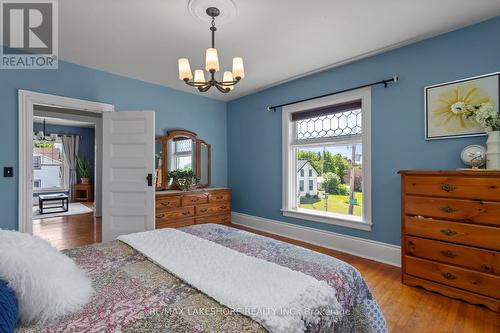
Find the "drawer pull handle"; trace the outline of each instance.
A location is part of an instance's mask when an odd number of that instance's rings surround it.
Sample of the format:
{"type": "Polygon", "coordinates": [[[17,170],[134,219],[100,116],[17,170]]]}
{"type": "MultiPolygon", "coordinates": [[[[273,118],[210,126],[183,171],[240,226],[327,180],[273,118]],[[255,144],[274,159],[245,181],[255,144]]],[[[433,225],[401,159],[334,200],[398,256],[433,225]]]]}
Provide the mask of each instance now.
{"type": "Polygon", "coordinates": [[[456,231],[449,229],[442,229],[439,231],[445,235],[450,236],[456,235],[457,233],[456,231]]]}
{"type": "Polygon", "coordinates": [[[442,273],[442,275],[445,279],[450,280],[454,280],[458,277],[448,272],[445,273],[442,273]]]}
{"type": "Polygon", "coordinates": [[[444,251],[444,250],[440,252],[443,256],[450,258],[453,258],[457,256],[458,255],[453,252],[448,250],[444,251]]]}
{"type": "Polygon", "coordinates": [[[223,199],[223,196],[218,196],[215,198],[219,200],[223,199]]]}
{"type": "Polygon", "coordinates": [[[156,218],[162,218],[166,215],[164,214],[159,214],[161,215],[156,215],[156,218]]]}
{"type": "Polygon", "coordinates": [[[161,205],[169,207],[169,205],[170,207],[172,203],[170,202],[161,202],[161,205]]]}
{"type": "Polygon", "coordinates": [[[441,189],[446,192],[451,192],[455,190],[456,188],[456,187],[450,184],[446,183],[441,185],[441,189]]]}
{"type": "Polygon", "coordinates": [[[185,216],[190,214],[190,212],[189,211],[186,211],[182,212],[182,216],[183,214],[185,216]]]}
{"type": "Polygon", "coordinates": [[[227,209],[227,206],[221,206],[220,209],[223,210],[227,209]]]}
{"type": "Polygon", "coordinates": [[[201,214],[202,213],[207,212],[207,209],[200,209],[201,214]]]}
{"type": "Polygon", "coordinates": [[[449,213],[453,213],[457,211],[458,210],[449,206],[443,206],[445,207],[440,207],[439,209],[444,212],[449,213]]]}

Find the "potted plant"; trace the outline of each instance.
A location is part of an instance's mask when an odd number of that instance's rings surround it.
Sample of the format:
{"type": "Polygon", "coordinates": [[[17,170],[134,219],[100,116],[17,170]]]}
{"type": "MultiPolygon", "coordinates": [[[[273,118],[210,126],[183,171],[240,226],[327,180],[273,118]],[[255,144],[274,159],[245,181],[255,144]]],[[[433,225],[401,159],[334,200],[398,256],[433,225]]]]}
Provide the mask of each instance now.
{"type": "Polygon", "coordinates": [[[493,104],[489,103],[480,103],[482,104],[470,105],[466,105],[466,109],[465,116],[468,118],[473,118],[477,123],[481,125],[488,134],[486,156],[487,154],[487,169],[500,170],[500,114],[494,108],[493,104]]]}
{"type": "Polygon", "coordinates": [[[172,185],[170,186],[174,189],[179,189],[185,191],[192,190],[196,188],[199,182],[199,180],[196,176],[192,169],[179,169],[168,172],[167,178],[172,180],[172,185]]]}
{"type": "Polygon", "coordinates": [[[91,163],[84,158],[79,158],[81,157],[77,156],[76,159],[79,172],[81,179],[81,183],[84,184],[89,184],[89,176],[91,171],[92,165],[91,163]]]}

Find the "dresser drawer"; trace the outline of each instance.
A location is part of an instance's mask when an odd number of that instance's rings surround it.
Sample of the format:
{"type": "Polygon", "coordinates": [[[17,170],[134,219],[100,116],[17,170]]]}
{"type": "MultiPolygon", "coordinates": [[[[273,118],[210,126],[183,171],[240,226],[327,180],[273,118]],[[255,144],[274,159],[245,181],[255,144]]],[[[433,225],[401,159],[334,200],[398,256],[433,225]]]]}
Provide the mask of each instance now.
{"type": "Polygon", "coordinates": [[[156,196],[156,210],[159,211],[166,209],[178,207],[182,206],[181,205],[181,196],[156,196]]]}
{"type": "Polygon", "coordinates": [[[450,265],[412,257],[406,255],[406,273],[415,276],[434,281],[447,285],[471,291],[496,298],[500,298],[500,277],[450,265]]]}
{"type": "Polygon", "coordinates": [[[424,176],[405,176],[405,193],[408,194],[445,197],[452,198],[457,198],[492,201],[500,201],[500,179],[496,178],[478,177],[458,177],[424,176]]]}
{"type": "Polygon", "coordinates": [[[405,216],[405,226],[406,234],[416,236],[457,243],[495,250],[500,250],[500,229],[492,227],[446,221],[405,216]]]}
{"type": "Polygon", "coordinates": [[[212,223],[219,224],[223,224],[230,223],[231,221],[231,215],[229,214],[221,214],[219,215],[214,215],[196,218],[196,224],[212,223]]]}
{"type": "Polygon", "coordinates": [[[199,216],[217,214],[221,213],[230,212],[230,204],[231,203],[227,202],[225,203],[221,203],[207,204],[196,206],[196,215],[199,216]]]}
{"type": "Polygon", "coordinates": [[[412,215],[430,217],[441,218],[466,222],[485,224],[500,226],[500,202],[494,202],[476,201],[456,199],[435,198],[412,196],[405,196],[405,215],[412,215]]]}
{"type": "Polygon", "coordinates": [[[165,228],[176,228],[183,227],[195,224],[195,222],[194,218],[189,218],[191,219],[174,220],[162,219],[156,219],[156,229],[165,228]]]}
{"type": "Polygon", "coordinates": [[[194,216],[194,211],[195,211],[194,207],[183,207],[179,208],[176,208],[158,212],[157,210],[156,215],[156,219],[166,219],[171,220],[178,219],[182,219],[194,216]]]}
{"type": "Polygon", "coordinates": [[[500,275],[500,252],[475,248],[443,242],[415,237],[407,236],[405,246],[406,254],[417,257],[434,260],[476,270],[487,273],[500,275]]]}
{"type": "Polygon", "coordinates": [[[189,206],[206,203],[208,202],[208,198],[207,194],[203,193],[198,193],[194,194],[184,195],[181,200],[182,207],[183,206],[189,206]]]}
{"type": "Polygon", "coordinates": [[[217,202],[230,201],[230,192],[226,191],[222,191],[218,192],[213,192],[209,194],[209,202],[217,202]]]}

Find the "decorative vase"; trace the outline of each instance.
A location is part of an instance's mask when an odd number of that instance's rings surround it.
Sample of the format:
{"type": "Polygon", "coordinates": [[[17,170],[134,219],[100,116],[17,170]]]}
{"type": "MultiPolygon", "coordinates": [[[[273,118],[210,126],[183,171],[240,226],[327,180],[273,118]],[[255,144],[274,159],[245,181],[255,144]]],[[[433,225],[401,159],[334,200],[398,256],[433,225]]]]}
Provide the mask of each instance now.
{"type": "Polygon", "coordinates": [[[487,169],[500,170],[500,131],[492,131],[488,133],[487,146],[487,153],[486,151],[487,160],[486,165],[487,169]]]}
{"type": "Polygon", "coordinates": [[[81,184],[89,184],[89,178],[81,178],[81,184]]]}

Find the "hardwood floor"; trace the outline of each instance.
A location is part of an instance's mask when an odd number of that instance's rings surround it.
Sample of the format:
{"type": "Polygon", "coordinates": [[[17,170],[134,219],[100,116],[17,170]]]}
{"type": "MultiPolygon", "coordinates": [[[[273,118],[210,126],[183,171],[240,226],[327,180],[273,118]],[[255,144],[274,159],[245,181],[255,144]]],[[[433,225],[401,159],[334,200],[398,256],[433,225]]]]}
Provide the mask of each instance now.
{"type": "MultiPolygon", "coordinates": [[[[453,332],[462,333],[495,333],[500,332],[500,314],[494,312],[482,307],[469,304],[417,288],[406,286],[401,283],[401,272],[399,268],[310,244],[258,231],[235,225],[231,226],[273,238],[307,248],[338,258],[354,266],[360,271],[381,307],[386,319],[390,332],[403,333],[407,332],[416,333],[424,332],[441,333],[453,332]]],[[[93,219],[92,214],[86,214],[38,220],[33,225],[34,233],[47,240],[60,249],[76,247],[101,241],[101,223],[100,218],[93,219]]]]}
{"type": "MultiPolygon", "coordinates": [[[[101,218],[95,218],[92,213],[85,214],[38,219],[33,220],[33,234],[41,238],[46,240],[59,250],[87,245],[95,243],[101,242],[101,218]]],[[[93,203],[81,203],[89,206],[93,203]]]]}

